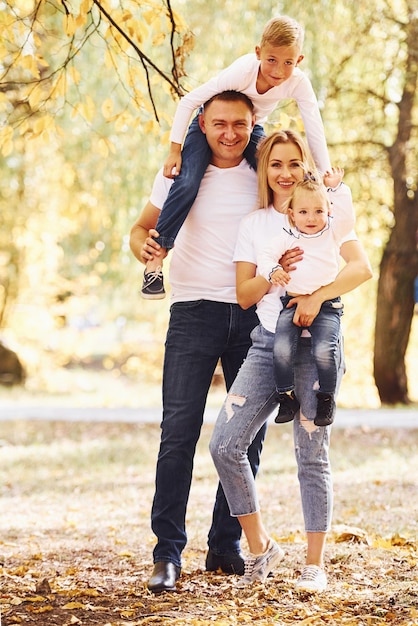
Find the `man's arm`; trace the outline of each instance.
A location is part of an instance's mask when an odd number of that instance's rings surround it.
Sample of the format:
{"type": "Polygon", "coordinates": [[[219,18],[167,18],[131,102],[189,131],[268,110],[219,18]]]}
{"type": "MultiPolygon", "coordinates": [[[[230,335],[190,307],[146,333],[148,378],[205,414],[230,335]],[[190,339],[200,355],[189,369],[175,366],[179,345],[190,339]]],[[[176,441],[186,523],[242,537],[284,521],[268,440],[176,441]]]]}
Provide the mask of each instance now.
{"type": "Polygon", "coordinates": [[[160,256],[160,245],[151,237],[158,236],[158,232],[154,230],[161,210],[148,201],[141,213],[139,217],[131,228],[130,237],[130,247],[132,252],[137,259],[144,264],[155,256],[160,256]]]}

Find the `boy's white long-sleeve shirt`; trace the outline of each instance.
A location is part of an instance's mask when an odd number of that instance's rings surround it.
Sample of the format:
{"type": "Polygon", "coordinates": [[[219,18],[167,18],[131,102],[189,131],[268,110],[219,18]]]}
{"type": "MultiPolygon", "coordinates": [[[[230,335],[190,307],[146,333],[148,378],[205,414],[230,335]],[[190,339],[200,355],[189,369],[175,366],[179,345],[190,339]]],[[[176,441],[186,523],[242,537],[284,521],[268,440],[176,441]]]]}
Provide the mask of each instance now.
{"type": "Polygon", "coordinates": [[[256,84],[260,63],[255,54],[251,53],[240,57],[217,75],[181,98],[174,117],[170,138],[171,142],[182,144],[193,112],[213,96],[223,91],[232,90],[241,92],[248,96],[253,103],[255,110],[256,122],[262,124],[275,109],[279,101],[286,99],[294,99],[297,103],[304,124],[307,140],[318,168],[323,172],[329,170],[331,166],[326,142],[324,129],[316,96],[310,81],[303,71],[296,67],[290,77],[280,85],[272,88],[263,94],[257,93],[256,84]]]}
{"type": "Polygon", "coordinates": [[[332,200],[333,211],[332,216],[328,218],[328,224],[321,232],[314,235],[306,235],[290,224],[287,215],[283,215],[283,225],[278,235],[268,242],[259,262],[259,273],[268,280],[272,271],[285,251],[300,246],[304,251],[302,260],[296,265],[296,269],[290,273],[290,282],[285,286],[288,292],[294,294],[310,294],[322,286],[332,283],[339,272],[339,250],[342,242],[354,227],[355,221],[350,188],[342,183],[339,188],[335,191],[332,200]]]}

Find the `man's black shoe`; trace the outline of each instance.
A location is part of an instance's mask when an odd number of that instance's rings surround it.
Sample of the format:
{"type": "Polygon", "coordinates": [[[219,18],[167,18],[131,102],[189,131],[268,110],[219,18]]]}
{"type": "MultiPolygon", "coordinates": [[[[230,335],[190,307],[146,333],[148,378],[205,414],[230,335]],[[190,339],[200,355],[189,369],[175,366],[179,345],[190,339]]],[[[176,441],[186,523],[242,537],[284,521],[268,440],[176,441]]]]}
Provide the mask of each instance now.
{"type": "Polygon", "coordinates": [[[147,586],[150,591],[154,593],[160,593],[166,591],[176,591],[176,582],[180,576],[181,568],[170,562],[155,562],[152,575],[148,582],[147,586]]]}
{"type": "Polygon", "coordinates": [[[209,549],[206,558],[206,571],[216,571],[220,570],[227,574],[234,574],[242,576],[244,573],[244,557],[239,553],[230,553],[221,555],[215,553],[209,549]]]}

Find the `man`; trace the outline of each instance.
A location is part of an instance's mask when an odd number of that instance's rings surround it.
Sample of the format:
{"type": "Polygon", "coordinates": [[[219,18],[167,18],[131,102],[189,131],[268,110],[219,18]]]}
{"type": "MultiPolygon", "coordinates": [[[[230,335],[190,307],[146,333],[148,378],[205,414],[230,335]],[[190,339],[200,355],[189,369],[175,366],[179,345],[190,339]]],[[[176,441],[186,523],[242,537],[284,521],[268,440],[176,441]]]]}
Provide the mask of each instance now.
{"type": "MultiPolygon", "coordinates": [[[[170,279],[172,290],[172,304],[166,342],[163,375],[163,412],[161,440],[156,472],[156,487],[151,516],[152,528],[158,540],[153,553],[154,569],[147,587],[154,593],[174,590],[181,571],[181,554],[187,542],[185,519],[192,475],[194,453],[201,429],[206,400],[215,368],[220,358],[227,388],[231,386],[250,345],[250,332],[258,322],[254,307],[244,311],[236,302],[235,269],[232,259],[240,219],[257,206],[256,175],[243,157],[254,123],[252,102],[242,93],[228,91],[217,95],[207,102],[199,118],[199,124],[208,141],[212,156],[193,206],[177,238],[170,265],[170,279]]],[[[231,515],[222,490],[219,485],[208,540],[209,549],[206,559],[206,570],[243,574],[244,562],[240,550],[240,525],[231,515]]],[[[131,231],[130,245],[135,256],[143,263],[159,253],[159,246],[152,237],[156,236],[155,225],[172,181],[162,176],[161,171],[156,177],[151,197],[131,231]]],[[[265,429],[261,429],[248,454],[254,475],[257,471],[265,429]]]]}

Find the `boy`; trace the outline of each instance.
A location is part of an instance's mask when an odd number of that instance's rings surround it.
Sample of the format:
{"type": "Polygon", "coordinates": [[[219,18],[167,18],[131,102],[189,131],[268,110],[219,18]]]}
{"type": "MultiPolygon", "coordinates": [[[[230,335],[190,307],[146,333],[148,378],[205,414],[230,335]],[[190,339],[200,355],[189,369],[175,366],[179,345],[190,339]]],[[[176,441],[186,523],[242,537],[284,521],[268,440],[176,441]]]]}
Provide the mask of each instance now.
{"type": "MultiPolygon", "coordinates": [[[[278,16],[268,22],[263,31],[260,44],[256,46],[255,52],[242,56],[218,75],[183,97],[178,106],[173,122],[170,153],[164,165],[164,176],[175,179],[160,215],[156,228],[159,235],[156,239],[162,249],[161,257],[146,264],[142,289],[142,296],[147,299],[160,299],[165,297],[162,269],[162,262],[167,250],[171,248],[197,194],[200,182],[209,162],[211,153],[204,135],[201,131],[196,117],[191,124],[182,151],[181,146],[193,111],[216,94],[225,90],[241,91],[250,98],[254,105],[256,120],[250,142],[244,154],[251,166],[256,170],[255,153],[258,141],[264,134],[262,124],[281,100],[292,98],[297,102],[304,124],[308,142],[319,170],[323,172],[331,170],[323,126],[316,97],[309,79],[298,67],[304,57],[301,52],[305,33],[297,21],[287,16],[278,16]]],[[[235,131],[229,131],[221,138],[226,149],[234,147],[235,131]]]]}

